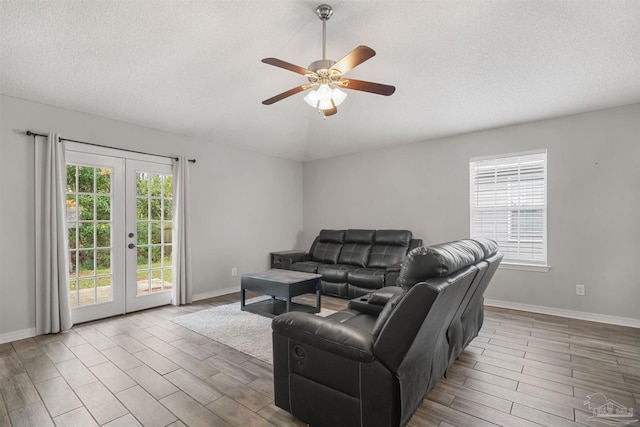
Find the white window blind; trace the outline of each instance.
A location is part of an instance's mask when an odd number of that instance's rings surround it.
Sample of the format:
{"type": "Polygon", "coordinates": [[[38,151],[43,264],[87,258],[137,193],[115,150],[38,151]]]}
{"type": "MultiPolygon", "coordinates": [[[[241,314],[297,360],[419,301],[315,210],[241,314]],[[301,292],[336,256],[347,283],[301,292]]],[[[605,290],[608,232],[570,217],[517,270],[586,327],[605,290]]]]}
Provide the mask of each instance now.
{"type": "Polygon", "coordinates": [[[547,266],[546,201],[546,150],[535,152],[514,154],[506,157],[470,159],[470,203],[471,237],[487,237],[495,240],[504,254],[504,262],[509,263],[547,266]]]}

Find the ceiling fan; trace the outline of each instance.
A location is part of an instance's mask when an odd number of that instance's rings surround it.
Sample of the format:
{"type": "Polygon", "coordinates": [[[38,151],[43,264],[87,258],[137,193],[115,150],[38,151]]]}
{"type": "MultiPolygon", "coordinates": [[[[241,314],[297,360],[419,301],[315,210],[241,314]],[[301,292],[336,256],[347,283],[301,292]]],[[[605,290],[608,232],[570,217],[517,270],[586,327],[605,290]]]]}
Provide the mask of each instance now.
{"type": "Polygon", "coordinates": [[[311,63],[307,69],[275,58],[264,58],[261,62],[285,69],[305,76],[310,82],[296,87],[263,101],[263,105],[270,105],[297,93],[311,89],[304,99],[310,106],[317,109],[325,117],[337,114],[337,106],[343,102],[347,94],[339,88],[361,91],[388,96],[395,92],[395,87],[388,85],[359,80],[343,78],[344,74],[374,56],[376,51],[366,46],[358,46],[337,62],[326,58],[326,21],[334,14],[331,5],[323,4],[316,8],[316,14],[322,22],[323,32],[322,59],[311,63]]]}

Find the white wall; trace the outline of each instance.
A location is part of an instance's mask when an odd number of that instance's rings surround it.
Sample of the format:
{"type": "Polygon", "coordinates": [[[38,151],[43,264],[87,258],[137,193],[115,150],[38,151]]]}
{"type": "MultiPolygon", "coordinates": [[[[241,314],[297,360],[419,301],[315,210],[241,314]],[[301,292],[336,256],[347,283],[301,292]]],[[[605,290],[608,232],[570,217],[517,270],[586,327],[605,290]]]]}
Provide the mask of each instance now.
{"type": "Polygon", "coordinates": [[[427,245],[469,237],[469,203],[468,162],[471,157],[548,148],[548,259],[552,269],[547,273],[531,272],[500,269],[485,295],[488,299],[640,320],[640,104],[474,133],[460,136],[304,163],[304,231],[297,246],[306,249],[321,228],[408,228],[427,245]],[[586,297],[575,296],[575,284],[586,285],[586,297]]]}
{"type": "Polygon", "coordinates": [[[32,139],[24,134],[26,129],[44,133],[54,131],[67,138],[160,154],[184,154],[198,162],[190,167],[191,189],[191,211],[194,294],[198,296],[214,295],[225,289],[238,288],[241,273],[267,268],[269,251],[293,248],[302,229],[302,163],[267,156],[208,141],[198,140],[90,115],[39,104],[0,95],[0,340],[22,335],[35,326],[34,301],[35,297],[33,212],[34,206],[34,145],[32,139]],[[238,267],[238,277],[231,277],[231,267],[238,267]]]}
{"type": "Polygon", "coordinates": [[[44,132],[56,131],[65,137],[161,154],[185,154],[198,160],[191,168],[194,294],[203,296],[239,286],[239,277],[231,278],[230,269],[237,266],[238,274],[267,267],[269,251],[294,248],[307,249],[320,228],[409,228],[428,245],[469,236],[468,199],[468,163],[469,157],[547,148],[549,155],[549,262],[553,268],[547,273],[500,270],[486,293],[488,299],[640,319],[640,141],[640,104],[403,146],[301,164],[230,147],[0,95],[0,338],[17,336],[34,327],[33,141],[22,133],[27,129],[44,132]],[[586,284],[587,296],[575,297],[575,283],[586,284]]]}

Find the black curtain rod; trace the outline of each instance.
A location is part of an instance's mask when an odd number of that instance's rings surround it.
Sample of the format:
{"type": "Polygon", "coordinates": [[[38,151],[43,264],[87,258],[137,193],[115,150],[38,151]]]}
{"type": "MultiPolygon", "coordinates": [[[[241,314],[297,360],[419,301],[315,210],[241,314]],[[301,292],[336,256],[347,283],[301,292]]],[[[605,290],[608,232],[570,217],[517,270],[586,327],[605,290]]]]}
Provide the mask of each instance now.
{"type": "MultiPolygon", "coordinates": [[[[99,144],[82,141],[75,140],[64,138],[60,138],[60,140],[77,143],[89,145],[98,147],[115,149],[123,151],[129,152],[146,155],[150,155],[160,157],[169,158],[178,161],[179,159],[178,157],[168,156],[150,153],[128,149],[118,148],[108,146],[99,144]]],[[[48,137],[48,135],[34,132],[28,130],[24,133],[29,136],[35,136],[48,137]]],[[[188,162],[192,163],[196,163],[196,159],[188,159],[188,162]]]]}

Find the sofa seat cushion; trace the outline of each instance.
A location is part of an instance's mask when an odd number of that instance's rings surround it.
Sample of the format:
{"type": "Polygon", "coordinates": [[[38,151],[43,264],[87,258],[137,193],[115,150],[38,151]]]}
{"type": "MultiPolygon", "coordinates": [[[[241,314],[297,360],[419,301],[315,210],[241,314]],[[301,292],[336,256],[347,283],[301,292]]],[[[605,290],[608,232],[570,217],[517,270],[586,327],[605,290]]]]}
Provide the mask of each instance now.
{"type": "Polygon", "coordinates": [[[303,272],[312,273],[317,273],[318,268],[321,264],[319,262],[311,261],[304,261],[302,262],[298,262],[294,263],[290,266],[291,270],[299,271],[303,272]]]}
{"type": "Polygon", "coordinates": [[[412,237],[412,233],[407,230],[377,230],[375,237],[374,247],[372,247],[367,267],[380,268],[386,268],[398,263],[402,262],[408,250],[412,237]]]}
{"type": "Polygon", "coordinates": [[[348,272],[348,282],[352,285],[363,288],[372,289],[378,289],[385,286],[385,271],[381,269],[357,268],[348,272]]]}
{"type": "Polygon", "coordinates": [[[347,283],[348,272],[356,269],[356,267],[348,265],[336,264],[323,264],[318,266],[317,273],[323,275],[322,279],[328,282],[347,283]]]}
{"type": "Polygon", "coordinates": [[[332,282],[321,280],[322,293],[326,295],[337,296],[337,297],[346,298],[349,296],[349,286],[347,282],[332,282]]]}

